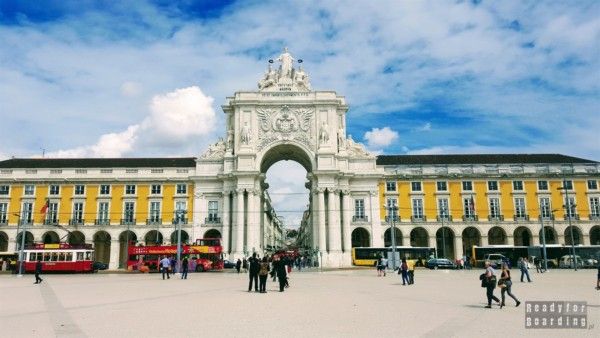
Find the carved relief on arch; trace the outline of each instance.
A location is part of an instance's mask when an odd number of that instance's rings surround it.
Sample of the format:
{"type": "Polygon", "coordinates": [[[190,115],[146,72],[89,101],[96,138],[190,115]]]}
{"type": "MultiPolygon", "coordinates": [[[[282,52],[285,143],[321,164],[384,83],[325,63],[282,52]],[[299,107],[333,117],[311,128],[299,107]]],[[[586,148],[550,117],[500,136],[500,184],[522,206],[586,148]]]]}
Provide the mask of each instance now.
{"type": "Polygon", "coordinates": [[[293,140],[301,143],[312,149],[314,145],[310,136],[311,132],[310,128],[314,115],[314,109],[310,107],[290,107],[284,104],[280,109],[269,107],[257,108],[257,113],[260,126],[259,131],[259,138],[256,150],[260,151],[267,146],[277,141],[289,141],[293,140]]]}

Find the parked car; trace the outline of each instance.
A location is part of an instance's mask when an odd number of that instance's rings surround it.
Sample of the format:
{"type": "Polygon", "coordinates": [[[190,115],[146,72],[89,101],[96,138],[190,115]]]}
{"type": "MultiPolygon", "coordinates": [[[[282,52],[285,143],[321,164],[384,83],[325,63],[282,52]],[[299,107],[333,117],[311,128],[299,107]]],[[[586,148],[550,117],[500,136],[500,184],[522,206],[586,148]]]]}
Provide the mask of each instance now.
{"type": "Polygon", "coordinates": [[[436,258],[428,260],[426,266],[430,269],[442,269],[440,268],[456,269],[456,264],[450,260],[449,259],[441,258],[436,258]]]}
{"type": "Polygon", "coordinates": [[[224,260],[224,268],[226,269],[231,268],[235,268],[236,263],[228,260],[224,260]]]}
{"type": "MultiPolygon", "coordinates": [[[[598,264],[598,260],[590,258],[586,259],[582,259],[579,255],[576,255],[575,258],[577,265],[578,268],[596,268],[598,264]]],[[[573,255],[565,255],[560,258],[559,264],[559,268],[571,268],[573,265],[573,255]]]]}
{"type": "Polygon", "coordinates": [[[104,270],[108,269],[108,264],[102,262],[96,261],[92,264],[93,271],[97,272],[99,270],[104,270]]]}
{"type": "Polygon", "coordinates": [[[507,264],[510,269],[511,267],[510,260],[505,256],[501,254],[489,254],[485,256],[485,261],[490,261],[492,268],[496,269],[500,269],[501,268],[503,263],[507,264]]]}

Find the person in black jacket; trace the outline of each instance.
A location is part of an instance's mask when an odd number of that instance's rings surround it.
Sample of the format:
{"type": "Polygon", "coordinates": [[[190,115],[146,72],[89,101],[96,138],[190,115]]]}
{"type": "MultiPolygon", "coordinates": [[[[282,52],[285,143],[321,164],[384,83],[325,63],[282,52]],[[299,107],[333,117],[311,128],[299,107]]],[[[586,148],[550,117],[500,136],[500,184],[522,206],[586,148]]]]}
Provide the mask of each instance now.
{"type": "Polygon", "coordinates": [[[277,277],[279,281],[279,286],[280,292],[283,292],[287,282],[287,277],[285,261],[282,259],[280,259],[275,262],[275,269],[277,277]]]}
{"type": "Polygon", "coordinates": [[[189,264],[189,262],[187,256],[185,256],[182,261],[181,264],[181,268],[182,272],[181,275],[181,279],[187,279],[189,264]]]}
{"type": "Polygon", "coordinates": [[[253,253],[253,255],[249,260],[249,281],[248,292],[250,292],[252,288],[253,282],[254,280],[254,287],[256,292],[260,291],[259,290],[258,287],[259,287],[258,282],[258,275],[260,267],[260,265],[255,253],[253,253]]]}
{"type": "Polygon", "coordinates": [[[35,269],[35,278],[36,280],[34,284],[37,284],[42,282],[43,280],[39,275],[41,274],[42,270],[42,263],[40,259],[38,259],[35,269]]]}

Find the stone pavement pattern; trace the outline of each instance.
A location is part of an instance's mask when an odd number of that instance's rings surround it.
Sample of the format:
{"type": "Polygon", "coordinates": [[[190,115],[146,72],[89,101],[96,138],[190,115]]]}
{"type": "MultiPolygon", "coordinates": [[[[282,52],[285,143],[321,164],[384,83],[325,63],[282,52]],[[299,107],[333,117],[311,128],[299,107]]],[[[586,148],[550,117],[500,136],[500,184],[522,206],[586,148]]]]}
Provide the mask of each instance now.
{"type": "MultiPolygon", "coordinates": [[[[190,274],[188,280],[173,279],[163,281],[158,274],[133,274],[45,275],[42,285],[34,285],[32,274],[19,279],[13,275],[0,275],[0,291],[2,295],[0,310],[0,337],[283,337],[499,337],[530,336],[559,337],[600,336],[600,291],[594,290],[596,270],[570,271],[552,271],[544,275],[533,274],[534,283],[516,283],[512,290],[523,303],[518,309],[508,296],[506,308],[485,309],[485,290],[479,286],[479,270],[465,271],[440,271],[416,270],[416,285],[403,287],[397,274],[379,278],[374,270],[340,270],[323,272],[293,272],[290,277],[291,287],[281,294],[277,290],[277,284],[268,280],[267,294],[247,293],[247,275],[225,272],[190,274]],[[583,300],[588,302],[588,320],[595,328],[587,330],[524,330],[524,302],[528,300],[583,300]]],[[[512,273],[518,278],[518,270],[512,273]]]]}

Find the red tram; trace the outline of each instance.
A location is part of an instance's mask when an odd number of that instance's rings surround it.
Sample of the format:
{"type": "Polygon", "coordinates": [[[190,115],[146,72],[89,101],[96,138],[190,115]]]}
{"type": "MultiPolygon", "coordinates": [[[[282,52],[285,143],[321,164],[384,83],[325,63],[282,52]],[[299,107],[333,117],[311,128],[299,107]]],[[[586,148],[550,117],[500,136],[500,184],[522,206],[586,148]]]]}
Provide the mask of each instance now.
{"type": "Polygon", "coordinates": [[[73,245],[65,243],[58,244],[34,244],[26,246],[24,250],[25,259],[24,262],[24,272],[34,272],[38,260],[42,262],[42,272],[93,272],[94,252],[92,244],[73,245]]]}

